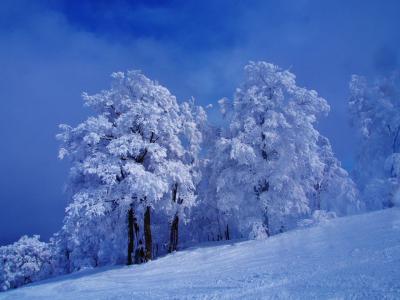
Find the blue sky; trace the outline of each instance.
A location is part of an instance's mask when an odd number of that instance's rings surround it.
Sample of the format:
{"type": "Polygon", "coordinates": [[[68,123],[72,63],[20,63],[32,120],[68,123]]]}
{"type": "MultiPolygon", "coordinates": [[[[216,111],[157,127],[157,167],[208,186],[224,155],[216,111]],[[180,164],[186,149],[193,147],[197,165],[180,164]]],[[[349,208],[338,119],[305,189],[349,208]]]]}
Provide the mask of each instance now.
{"type": "MultiPolygon", "coordinates": [[[[296,74],[300,85],[315,89],[330,102],[331,112],[327,118],[320,120],[318,127],[331,141],[337,155],[347,168],[351,168],[355,148],[354,133],[349,126],[346,103],[348,79],[354,73],[370,76],[381,75],[399,68],[400,50],[400,1],[313,1],[309,0],[253,1],[36,1],[3,0],[0,4],[0,98],[1,104],[0,137],[0,244],[12,242],[23,234],[39,234],[46,239],[61,226],[65,206],[68,200],[63,190],[68,175],[68,163],[57,160],[57,142],[54,137],[59,123],[75,125],[90,113],[82,104],[80,97],[82,90],[91,93],[108,87],[110,73],[117,70],[140,69],[169,88],[182,101],[194,96],[200,104],[216,103],[220,97],[231,97],[242,76],[243,66],[250,60],[265,60],[289,69],[296,74]]],[[[216,112],[211,111],[212,119],[218,119],[216,112]]]]}

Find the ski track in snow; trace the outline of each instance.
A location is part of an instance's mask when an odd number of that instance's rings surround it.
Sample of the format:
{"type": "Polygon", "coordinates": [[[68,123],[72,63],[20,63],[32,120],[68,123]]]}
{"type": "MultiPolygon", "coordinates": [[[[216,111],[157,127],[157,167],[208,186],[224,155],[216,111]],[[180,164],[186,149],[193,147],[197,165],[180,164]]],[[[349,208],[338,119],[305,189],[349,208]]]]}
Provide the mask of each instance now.
{"type": "Polygon", "coordinates": [[[266,240],[225,243],[212,243],[178,252],[142,265],[110,267],[84,271],[51,279],[0,294],[0,300],[71,299],[75,300],[84,299],[211,299],[400,299],[400,209],[396,208],[372,213],[336,219],[313,228],[296,230],[272,237],[266,240]]]}

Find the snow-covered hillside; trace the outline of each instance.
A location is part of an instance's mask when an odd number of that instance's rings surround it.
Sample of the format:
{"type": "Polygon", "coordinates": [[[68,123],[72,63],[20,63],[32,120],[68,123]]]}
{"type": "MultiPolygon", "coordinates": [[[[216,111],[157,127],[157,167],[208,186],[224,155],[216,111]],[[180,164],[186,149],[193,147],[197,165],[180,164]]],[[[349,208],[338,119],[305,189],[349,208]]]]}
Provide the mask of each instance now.
{"type": "Polygon", "coordinates": [[[186,299],[241,299],[298,298],[371,299],[400,299],[400,209],[396,208],[357,216],[336,219],[316,227],[289,232],[261,241],[250,241],[207,245],[178,252],[143,265],[125,266],[86,271],[45,281],[0,294],[0,299],[52,299],[186,299]]]}

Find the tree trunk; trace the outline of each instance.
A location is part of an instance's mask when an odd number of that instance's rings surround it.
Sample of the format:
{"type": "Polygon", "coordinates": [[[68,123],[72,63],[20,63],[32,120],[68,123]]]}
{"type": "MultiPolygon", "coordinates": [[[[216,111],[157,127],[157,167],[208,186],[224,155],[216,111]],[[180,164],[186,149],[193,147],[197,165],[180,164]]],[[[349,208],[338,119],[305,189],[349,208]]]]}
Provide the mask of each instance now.
{"type": "Polygon", "coordinates": [[[168,252],[170,253],[177,250],[178,242],[178,232],[179,222],[179,218],[178,214],[175,214],[173,221],[171,225],[170,238],[170,242],[168,252]]]}
{"type": "Polygon", "coordinates": [[[228,223],[226,227],[225,238],[226,240],[230,240],[229,226],[228,223]]]}
{"type": "MultiPolygon", "coordinates": [[[[179,220],[178,213],[176,213],[172,222],[171,226],[170,235],[170,239],[168,251],[170,253],[177,250],[178,240],[178,230],[179,220]]],[[[172,202],[176,203],[177,201],[178,183],[173,184],[172,195],[172,202]]],[[[178,204],[181,204],[181,202],[178,198],[178,204]]]]}
{"type": "Polygon", "coordinates": [[[321,185],[320,183],[316,183],[314,186],[314,188],[316,192],[316,202],[315,206],[317,210],[320,210],[321,208],[321,202],[320,195],[321,189],[321,185]]]}
{"type": "Polygon", "coordinates": [[[132,206],[128,211],[128,248],[127,265],[131,265],[133,263],[132,254],[134,250],[134,214],[132,206]]]}
{"type": "Polygon", "coordinates": [[[129,208],[128,213],[128,246],[127,265],[130,265],[134,263],[140,263],[141,261],[137,257],[137,253],[139,249],[141,242],[139,238],[139,224],[137,223],[137,219],[135,215],[135,212],[131,204],[130,210],[129,208]]]}
{"type": "Polygon", "coordinates": [[[152,242],[151,225],[150,212],[150,208],[151,207],[147,206],[144,217],[144,225],[145,245],[145,261],[148,261],[152,259],[152,242]]]}
{"type": "Polygon", "coordinates": [[[270,235],[269,224],[268,209],[269,208],[265,207],[264,222],[264,224],[267,236],[268,238],[270,235]]]}

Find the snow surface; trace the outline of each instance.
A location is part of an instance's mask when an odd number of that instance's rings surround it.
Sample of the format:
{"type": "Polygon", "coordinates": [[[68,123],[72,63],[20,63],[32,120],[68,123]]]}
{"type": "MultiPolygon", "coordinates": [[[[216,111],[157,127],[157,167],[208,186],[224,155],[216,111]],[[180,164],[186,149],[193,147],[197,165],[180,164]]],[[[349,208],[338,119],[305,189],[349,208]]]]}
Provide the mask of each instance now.
{"type": "Polygon", "coordinates": [[[249,241],[230,243],[212,243],[178,252],[143,265],[111,267],[85,271],[52,279],[0,294],[0,299],[49,299],[53,300],[62,299],[252,299],[314,299],[400,299],[400,208],[394,208],[367,214],[335,219],[315,227],[288,232],[262,241],[249,241]]]}

